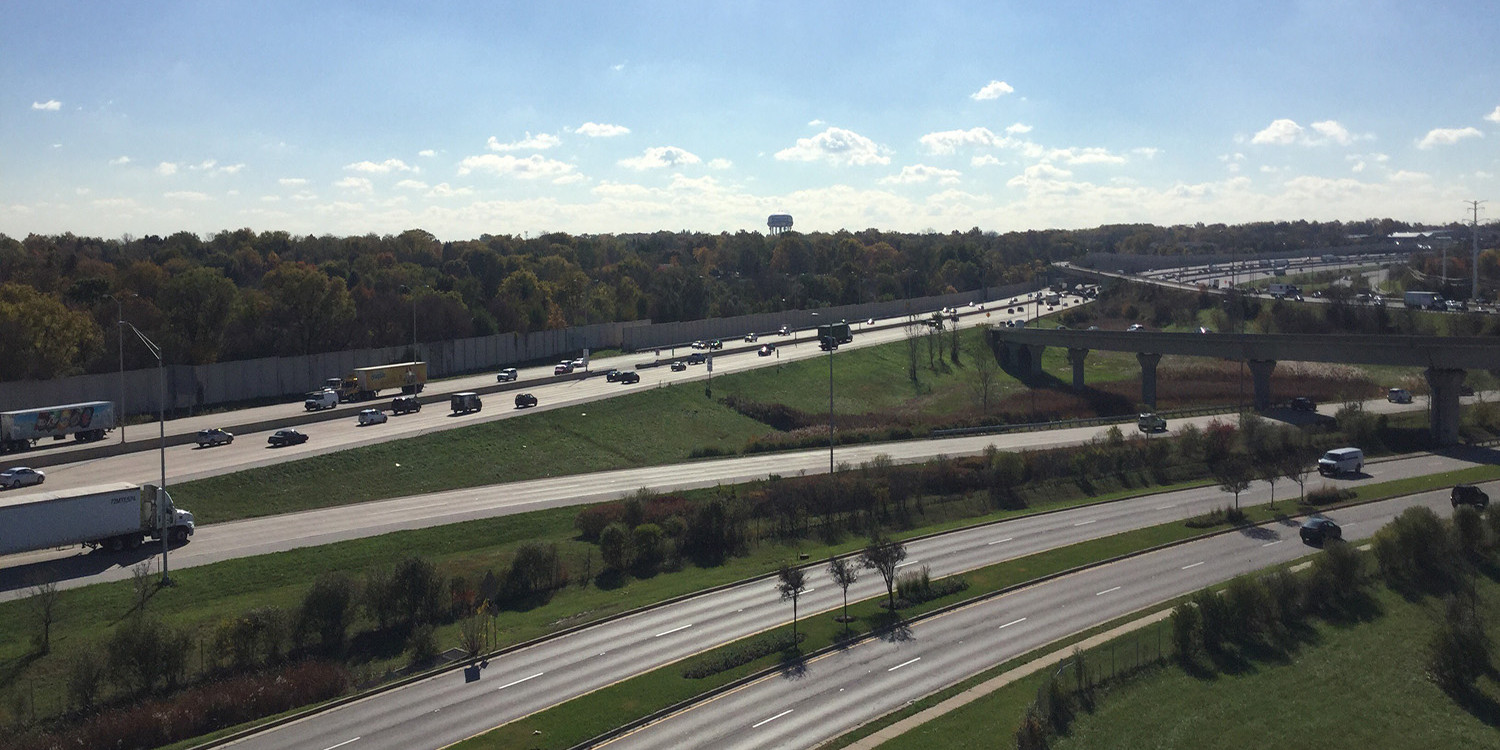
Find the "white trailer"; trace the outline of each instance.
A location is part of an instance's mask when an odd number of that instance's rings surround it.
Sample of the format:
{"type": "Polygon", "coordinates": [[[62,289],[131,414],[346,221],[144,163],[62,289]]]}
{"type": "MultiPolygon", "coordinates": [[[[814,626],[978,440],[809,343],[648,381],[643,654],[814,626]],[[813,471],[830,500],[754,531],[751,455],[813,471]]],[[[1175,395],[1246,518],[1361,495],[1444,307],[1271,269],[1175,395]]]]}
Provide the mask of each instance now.
{"type": "Polygon", "coordinates": [[[109,401],[95,401],[4,412],[0,414],[0,452],[12,452],[25,450],[33,446],[38,439],[49,438],[60,440],[70,436],[79,441],[100,440],[117,425],[114,404],[109,401]]]}
{"type": "Polygon", "coordinates": [[[0,555],[77,545],[120,551],[139,547],[147,537],[159,539],[165,532],[173,542],[183,543],[195,531],[192,512],[175,508],[168,493],[154,486],[120,482],[73,489],[0,496],[0,555]],[[158,497],[164,505],[163,513],[158,514],[158,497]]]}

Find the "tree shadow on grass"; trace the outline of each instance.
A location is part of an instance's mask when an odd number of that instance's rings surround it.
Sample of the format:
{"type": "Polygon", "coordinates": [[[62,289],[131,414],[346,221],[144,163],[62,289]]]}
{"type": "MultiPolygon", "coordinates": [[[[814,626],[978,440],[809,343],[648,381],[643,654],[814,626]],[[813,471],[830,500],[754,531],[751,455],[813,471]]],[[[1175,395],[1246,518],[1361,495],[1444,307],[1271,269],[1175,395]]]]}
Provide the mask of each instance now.
{"type": "Polygon", "coordinates": [[[622,571],[610,569],[601,572],[595,577],[594,582],[595,586],[600,589],[605,591],[614,590],[624,586],[628,579],[627,575],[622,571]]]}
{"type": "Polygon", "coordinates": [[[1474,686],[1455,694],[1450,693],[1450,696],[1459,707],[1476,719],[1491,727],[1500,727],[1500,703],[1490,696],[1474,686]]]}

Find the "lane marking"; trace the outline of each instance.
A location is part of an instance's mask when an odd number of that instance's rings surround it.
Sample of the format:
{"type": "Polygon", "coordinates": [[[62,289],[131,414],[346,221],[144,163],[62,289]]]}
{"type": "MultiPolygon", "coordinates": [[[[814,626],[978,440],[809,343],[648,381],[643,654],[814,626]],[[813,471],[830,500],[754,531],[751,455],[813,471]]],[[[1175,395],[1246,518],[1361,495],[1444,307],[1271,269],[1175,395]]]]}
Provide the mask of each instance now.
{"type": "Polygon", "coordinates": [[[1267,547],[1282,543],[1283,540],[1278,540],[1270,542],[1260,545],[1263,547],[1267,547]]]}
{"type": "Polygon", "coordinates": [[[899,664],[888,669],[887,671],[891,672],[921,660],[921,657],[917,657],[905,662],[899,664]]]}
{"type": "Polygon", "coordinates": [[[1013,540],[1013,537],[1010,537],[987,543],[987,546],[989,546],[1006,542],[1013,540]]]}
{"type": "Polygon", "coordinates": [[[1071,525],[1075,527],[1094,523],[1098,519],[1093,519],[1077,522],[1071,525]]]}
{"type": "Polygon", "coordinates": [[[912,560],[914,561],[909,561],[901,563],[894,567],[898,569],[910,565],[916,564],[920,560],[912,560]]]}
{"type": "Polygon", "coordinates": [[[335,750],[335,749],[354,742],[362,738],[360,737],[356,737],[351,739],[341,742],[324,749],[325,750],[335,750]]]}
{"type": "Polygon", "coordinates": [[[530,676],[516,680],[510,683],[508,683],[497,688],[497,691],[522,683],[543,675],[543,671],[530,676]]]}
{"type": "Polygon", "coordinates": [[[1098,596],[1110,593],[1118,590],[1122,587],[1117,586],[1100,592],[1098,592],[1094,595],[1098,596]]]}
{"type": "Polygon", "coordinates": [[[1004,624],[998,627],[997,629],[1001,629],[1017,624],[1026,620],[1026,616],[1018,619],[1004,624]]]}
{"type": "Polygon", "coordinates": [[[1162,506],[1158,506],[1153,509],[1157,510],[1161,510],[1170,509],[1176,507],[1175,505],[1166,505],[1162,506]]]}
{"type": "Polygon", "coordinates": [[[786,715],[793,712],[793,709],[789,709],[752,725],[752,728],[758,728],[765,724],[769,723],[786,715]]]}
{"type": "Polygon", "coordinates": [[[685,625],[657,634],[653,637],[660,637],[684,630],[693,626],[690,622],[689,624],[685,625]]]}
{"type": "Polygon", "coordinates": [[[1190,569],[1204,564],[1204,561],[1200,561],[1195,563],[1184,566],[1180,569],[1185,570],[1190,569]]]}

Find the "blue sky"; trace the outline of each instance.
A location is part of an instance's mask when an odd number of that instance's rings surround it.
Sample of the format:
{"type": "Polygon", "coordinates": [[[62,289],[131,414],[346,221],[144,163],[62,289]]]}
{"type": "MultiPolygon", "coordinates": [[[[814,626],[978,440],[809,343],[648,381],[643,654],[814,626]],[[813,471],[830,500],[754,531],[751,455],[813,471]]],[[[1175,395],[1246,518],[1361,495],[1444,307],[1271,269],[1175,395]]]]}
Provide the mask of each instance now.
{"type": "Polygon", "coordinates": [[[502,233],[764,230],[768,213],[790,212],[800,230],[1023,230],[1134,222],[1165,224],[1385,217],[1439,223],[1466,219],[1465,200],[1500,198],[1500,59],[1491,2],[1317,2],[705,2],[43,2],[7,0],[0,16],[0,232],[119,236],[237,229],[344,235],[425,229],[448,241],[502,233]]]}

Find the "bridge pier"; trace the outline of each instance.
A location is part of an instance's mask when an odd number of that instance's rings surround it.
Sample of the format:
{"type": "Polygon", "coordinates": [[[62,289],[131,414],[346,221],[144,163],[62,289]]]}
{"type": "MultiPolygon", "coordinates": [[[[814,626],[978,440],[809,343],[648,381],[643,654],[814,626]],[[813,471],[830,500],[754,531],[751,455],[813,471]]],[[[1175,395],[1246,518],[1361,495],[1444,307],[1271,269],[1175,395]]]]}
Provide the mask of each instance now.
{"type": "Polygon", "coordinates": [[[1080,390],[1085,387],[1084,366],[1086,357],[1090,350],[1081,348],[1068,348],[1068,358],[1069,362],[1072,366],[1072,384],[1074,389],[1080,390]]]}
{"type": "Polygon", "coordinates": [[[1265,411],[1271,408],[1272,402],[1271,384],[1270,379],[1277,362],[1273,360],[1249,360],[1248,365],[1252,374],[1254,394],[1254,410],[1259,411],[1265,411]]]}
{"type": "Polygon", "coordinates": [[[1156,406],[1156,369],[1162,354],[1141,352],[1136,355],[1142,371],[1142,402],[1154,410],[1156,406]]]}
{"type": "Polygon", "coordinates": [[[1026,367],[1026,371],[1030,377],[1038,377],[1043,374],[1042,359],[1046,347],[1042,345],[1031,344],[1023,346],[1029,362],[1026,367]]]}
{"type": "Polygon", "coordinates": [[[1424,374],[1431,390],[1430,405],[1430,428],[1433,441],[1440,446],[1454,445],[1459,442],[1460,410],[1460,390],[1467,372],[1462,369],[1428,368],[1424,374]]]}

